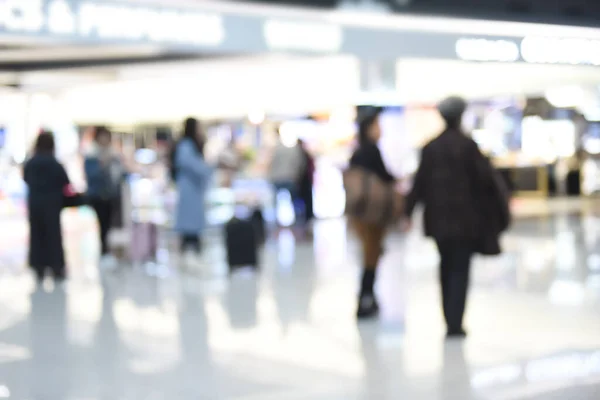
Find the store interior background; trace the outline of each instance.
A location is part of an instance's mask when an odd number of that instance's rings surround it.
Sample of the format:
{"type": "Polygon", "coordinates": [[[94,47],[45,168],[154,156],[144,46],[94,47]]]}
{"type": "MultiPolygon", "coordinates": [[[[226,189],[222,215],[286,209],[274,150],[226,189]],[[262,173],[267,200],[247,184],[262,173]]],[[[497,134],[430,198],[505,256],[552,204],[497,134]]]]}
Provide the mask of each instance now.
{"type": "MultiPolygon", "coordinates": [[[[390,62],[393,71],[364,85],[364,61],[350,55],[316,56],[272,54],[268,55],[208,57],[204,59],[44,69],[19,73],[19,86],[10,85],[15,73],[0,73],[0,79],[6,86],[0,88],[0,195],[4,200],[3,212],[10,214],[25,196],[18,165],[26,159],[36,134],[41,129],[50,129],[56,134],[59,158],[67,165],[72,179],[83,191],[85,187],[81,171],[81,156],[89,142],[89,126],[107,124],[117,135],[116,144],[136,172],[133,179],[150,178],[156,185],[143,187],[166,196],[134,196],[140,199],[152,198],[155,207],[173,202],[164,161],[171,143],[179,135],[183,118],[194,116],[202,120],[208,137],[207,158],[214,162],[218,154],[232,143],[247,159],[234,196],[216,184],[210,200],[215,206],[211,219],[216,225],[228,219],[233,211],[229,203],[239,196],[253,196],[268,205],[273,202],[264,180],[271,151],[276,143],[276,131],[279,126],[285,136],[303,138],[318,161],[314,195],[317,216],[324,218],[339,217],[343,212],[344,197],[341,174],[355,143],[357,106],[384,106],[382,150],[391,169],[398,175],[410,176],[416,167],[420,147],[441,131],[442,123],[435,109],[435,103],[447,95],[462,95],[470,101],[471,106],[464,122],[465,128],[499,167],[519,198],[561,196],[590,196],[600,191],[600,69],[591,66],[543,65],[527,63],[489,63],[434,59],[401,59],[390,62]]],[[[152,50],[138,47],[129,49],[85,49],[102,57],[114,53],[139,55],[152,50]]],[[[64,59],[72,58],[72,49],[64,48],[64,59]]],[[[35,59],[37,51],[31,50],[29,56],[35,59]]]]}

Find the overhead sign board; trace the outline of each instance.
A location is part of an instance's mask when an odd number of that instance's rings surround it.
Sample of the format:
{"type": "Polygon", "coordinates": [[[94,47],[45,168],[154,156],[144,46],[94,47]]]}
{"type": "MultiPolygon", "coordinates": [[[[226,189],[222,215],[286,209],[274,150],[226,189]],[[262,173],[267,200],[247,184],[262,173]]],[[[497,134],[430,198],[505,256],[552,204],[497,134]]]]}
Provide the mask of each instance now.
{"type": "Polygon", "coordinates": [[[82,40],[111,41],[134,41],[199,46],[218,46],[225,41],[225,30],[222,16],[214,13],[166,8],[139,6],[94,1],[52,0],[0,0],[0,32],[30,35],[44,35],[52,37],[82,40]]]}
{"type": "Polygon", "coordinates": [[[330,53],[338,52],[342,49],[343,41],[343,30],[339,25],[314,22],[305,22],[274,19],[267,19],[263,25],[263,33],[267,46],[272,50],[292,50],[330,53]]]}
{"type": "Polygon", "coordinates": [[[600,40],[576,38],[557,38],[528,36],[522,39],[459,38],[455,45],[456,55],[459,59],[467,61],[512,62],[522,61],[527,63],[544,64],[559,64],[600,66],[600,40]]]}
{"type": "Polygon", "coordinates": [[[235,12],[230,9],[221,12],[201,6],[184,8],[107,0],[0,0],[0,36],[26,36],[84,44],[109,43],[113,44],[128,43],[153,44],[163,47],[194,52],[229,53],[262,53],[271,51],[316,54],[345,53],[371,60],[392,60],[405,57],[452,59],[483,62],[520,62],[550,64],[600,65],[600,40],[575,38],[513,37],[499,37],[495,36],[469,37],[462,34],[431,31],[403,29],[392,24],[375,28],[360,24],[353,25],[336,23],[329,19],[320,19],[314,15],[298,17],[235,12]]]}

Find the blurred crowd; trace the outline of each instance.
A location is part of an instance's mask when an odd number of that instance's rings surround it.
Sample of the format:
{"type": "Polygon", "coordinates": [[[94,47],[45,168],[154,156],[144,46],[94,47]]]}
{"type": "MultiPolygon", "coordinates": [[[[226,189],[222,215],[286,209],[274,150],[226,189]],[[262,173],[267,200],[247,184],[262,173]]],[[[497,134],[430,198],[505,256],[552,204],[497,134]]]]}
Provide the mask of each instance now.
{"type": "MultiPolygon", "coordinates": [[[[379,260],[385,251],[386,233],[398,225],[405,231],[412,228],[412,216],[418,204],[424,207],[424,233],[436,242],[440,256],[440,282],[443,302],[442,306],[450,337],[464,337],[466,333],[462,322],[467,300],[471,259],[475,253],[490,255],[500,254],[499,236],[509,226],[508,195],[490,162],[480,151],[477,145],[460,127],[467,104],[463,99],[452,97],[440,102],[438,109],[445,122],[445,129],[422,149],[420,164],[410,189],[406,190],[406,177],[393,176],[380,152],[381,129],[377,109],[360,117],[355,150],[344,173],[344,186],[346,190],[346,214],[351,228],[362,245],[362,275],[357,305],[357,318],[362,319],[377,316],[379,309],[375,288],[379,260]]],[[[133,171],[114,147],[112,134],[107,127],[93,127],[93,143],[84,155],[85,191],[81,193],[71,184],[68,174],[55,156],[55,143],[51,132],[39,133],[32,155],[24,165],[24,179],[28,187],[28,216],[30,229],[29,264],[40,284],[48,275],[59,282],[68,276],[62,242],[61,213],[64,208],[88,206],[94,210],[97,220],[101,268],[116,268],[119,262],[108,240],[116,215],[122,212],[124,182],[133,171]]],[[[244,162],[244,155],[237,151],[234,140],[219,153],[216,162],[208,162],[205,156],[206,137],[198,120],[189,117],[184,123],[180,138],[171,144],[166,167],[171,182],[177,193],[173,229],[178,237],[182,269],[199,266],[207,224],[206,196],[216,173],[225,186],[230,185],[244,162]]],[[[278,208],[278,223],[287,227],[293,220],[306,237],[310,237],[314,218],[313,195],[315,161],[303,141],[280,134],[268,165],[268,175],[277,203],[285,199],[291,206],[290,219],[278,208]]],[[[247,241],[242,239],[242,222],[252,227],[246,238],[264,234],[262,210],[255,204],[239,204],[249,209],[244,213],[236,212],[226,231],[229,253],[255,251],[264,238],[247,241]]],[[[149,223],[132,225],[132,240],[127,244],[140,260],[156,250],[157,227],[149,223]]],[[[228,254],[231,263],[236,254],[228,254]]]]}

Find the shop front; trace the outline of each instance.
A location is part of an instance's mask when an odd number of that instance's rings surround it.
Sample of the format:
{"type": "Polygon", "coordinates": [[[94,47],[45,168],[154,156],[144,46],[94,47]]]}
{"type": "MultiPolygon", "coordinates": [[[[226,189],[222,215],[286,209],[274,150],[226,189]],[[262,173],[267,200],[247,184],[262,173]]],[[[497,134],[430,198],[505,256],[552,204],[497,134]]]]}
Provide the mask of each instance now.
{"type": "MultiPolygon", "coordinates": [[[[323,166],[316,183],[325,188],[346,161],[352,145],[356,105],[384,106],[384,155],[401,175],[415,171],[417,149],[442,129],[433,105],[446,95],[458,94],[468,98],[472,106],[464,124],[505,175],[517,193],[541,195],[570,193],[578,169],[584,194],[594,192],[596,164],[589,161],[583,169],[571,165],[582,149],[591,156],[595,141],[593,126],[598,117],[591,110],[598,108],[600,76],[600,32],[587,28],[361,13],[338,11],[331,13],[209,3],[190,6],[188,2],[136,2],[53,0],[18,1],[10,0],[0,3],[0,38],[7,43],[29,42],[41,46],[143,46],[157,54],[185,54],[199,59],[131,65],[104,65],[69,69],[71,82],[47,87],[27,78],[33,73],[26,69],[21,74],[0,73],[0,77],[13,86],[6,91],[22,100],[22,108],[11,113],[0,112],[0,126],[5,127],[5,148],[15,162],[23,161],[35,133],[47,126],[62,134],[65,155],[80,147],[73,130],[96,124],[107,124],[122,134],[117,141],[134,157],[136,149],[158,148],[178,134],[181,120],[191,114],[206,120],[214,152],[226,149],[228,137],[236,137],[244,152],[256,160],[267,159],[278,124],[287,123],[286,129],[307,140],[323,166]],[[552,92],[574,86],[586,94],[572,104],[557,104],[552,92]],[[43,98],[46,105],[41,113],[35,99],[43,98]],[[548,103],[547,110],[534,109],[539,101],[548,103]],[[49,109],[59,110],[59,119],[47,115],[49,109]],[[215,61],[207,56],[236,56],[215,61]],[[89,79],[75,79],[80,73],[89,79]]],[[[249,174],[264,175],[265,166],[256,162],[249,174]]],[[[12,64],[3,60],[0,49],[0,68],[9,71],[12,64]]],[[[51,82],[58,71],[48,70],[44,82],[51,82]]],[[[323,207],[322,215],[333,215],[335,207],[323,207]]],[[[322,198],[338,198],[324,189],[322,198]]]]}

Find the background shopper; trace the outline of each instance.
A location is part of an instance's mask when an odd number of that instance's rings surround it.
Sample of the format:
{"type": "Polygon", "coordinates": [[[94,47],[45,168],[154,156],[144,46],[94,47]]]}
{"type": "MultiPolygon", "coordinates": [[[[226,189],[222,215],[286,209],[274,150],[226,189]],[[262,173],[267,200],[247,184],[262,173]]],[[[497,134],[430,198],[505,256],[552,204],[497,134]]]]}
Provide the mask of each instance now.
{"type": "Polygon", "coordinates": [[[97,214],[101,247],[101,255],[100,266],[106,268],[116,267],[117,260],[110,252],[108,238],[115,211],[115,205],[120,203],[116,200],[121,194],[121,186],[125,173],[122,161],[118,154],[113,151],[111,132],[105,127],[96,127],[93,145],[85,159],[84,166],[88,189],[87,196],[91,205],[97,214]]]}
{"type": "Polygon", "coordinates": [[[304,167],[298,185],[298,197],[302,200],[304,207],[304,214],[306,227],[310,232],[311,225],[314,218],[313,195],[313,191],[315,167],[315,160],[308,150],[305,142],[299,140],[299,146],[302,152],[304,158],[303,165],[304,167]]]}
{"type": "Polygon", "coordinates": [[[205,197],[208,187],[212,169],[204,160],[204,151],[205,139],[197,119],[189,118],[185,121],[184,134],[175,147],[172,156],[172,174],[175,179],[178,195],[178,201],[176,213],[176,230],[181,236],[181,249],[185,256],[185,265],[191,267],[198,261],[198,257],[201,250],[201,235],[205,228],[205,197]]]}
{"type": "Polygon", "coordinates": [[[478,241],[485,233],[486,226],[479,213],[478,194],[487,192],[494,181],[493,171],[490,163],[480,152],[476,143],[465,135],[461,128],[462,116],[468,105],[463,99],[452,97],[440,102],[438,109],[446,124],[445,130],[436,138],[423,148],[421,159],[412,190],[407,199],[405,213],[410,218],[417,203],[423,203],[425,211],[424,222],[425,234],[436,241],[441,259],[440,278],[444,314],[447,326],[447,337],[462,337],[466,335],[463,325],[463,318],[467,297],[471,260],[472,256],[478,249],[478,241]]]}
{"type": "Polygon", "coordinates": [[[279,142],[274,150],[270,165],[270,171],[269,176],[277,192],[281,190],[285,190],[289,191],[292,199],[296,198],[298,194],[298,181],[303,172],[304,168],[305,157],[298,142],[298,138],[291,134],[287,135],[279,128],[279,142]]]}
{"type": "Polygon", "coordinates": [[[41,133],[38,137],[35,145],[33,157],[24,165],[24,179],[28,187],[28,217],[30,230],[29,255],[29,264],[35,272],[38,281],[42,281],[45,275],[46,268],[50,268],[55,280],[63,280],[66,276],[64,252],[62,239],[61,220],[60,216],[63,206],[64,191],[68,188],[69,180],[66,171],[54,156],[55,145],[52,133],[41,133]]]}
{"type": "MultiPolygon", "coordinates": [[[[357,314],[358,318],[367,318],[377,315],[379,308],[374,292],[374,286],[378,264],[383,248],[383,242],[386,232],[386,225],[371,223],[354,218],[350,221],[362,243],[363,257],[363,274],[361,284],[357,314]]],[[[385,183],[394,184],[395,179],[388,171],[383,161],[381,153],[377,144],[381,136],[378,113],[374,113],[363,118],[359,125],[359,144],[350,161],[350,168],[359,167],[374,174],[385,183]]]]}

